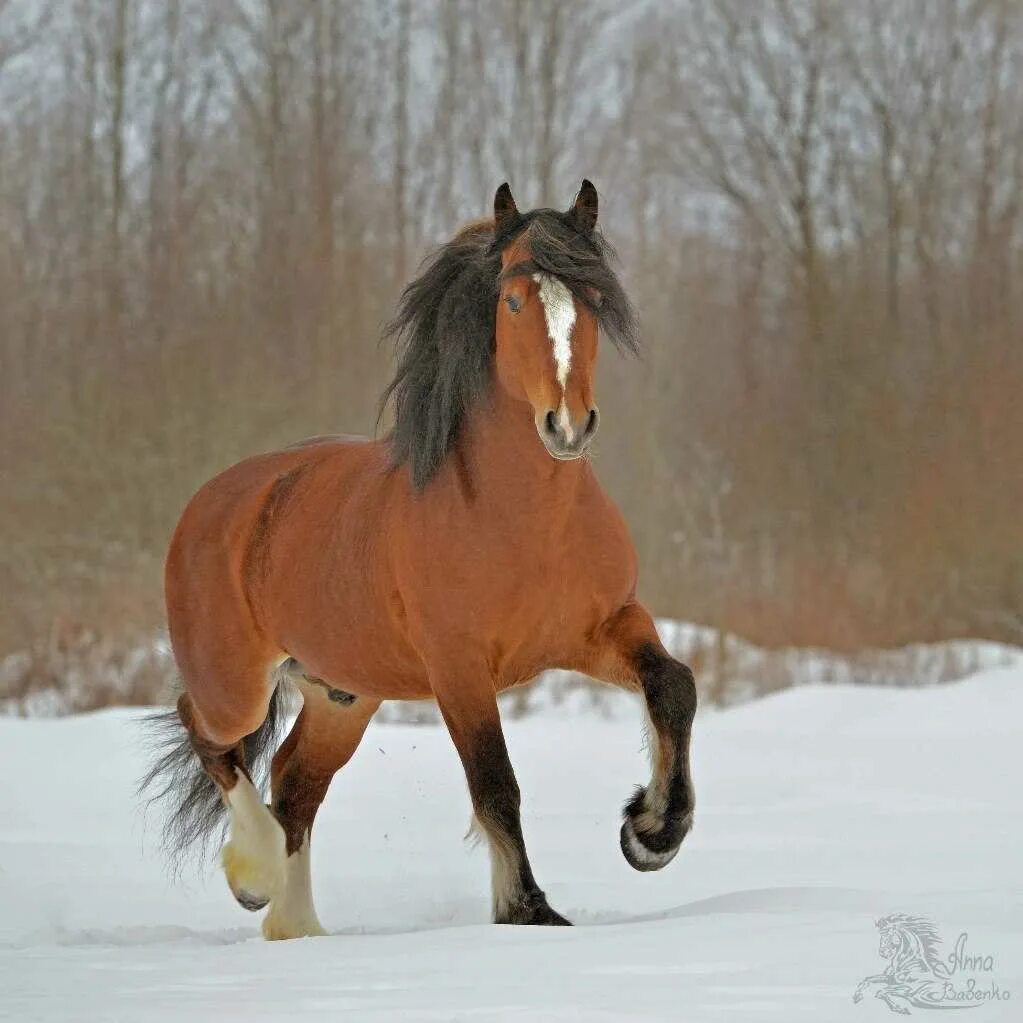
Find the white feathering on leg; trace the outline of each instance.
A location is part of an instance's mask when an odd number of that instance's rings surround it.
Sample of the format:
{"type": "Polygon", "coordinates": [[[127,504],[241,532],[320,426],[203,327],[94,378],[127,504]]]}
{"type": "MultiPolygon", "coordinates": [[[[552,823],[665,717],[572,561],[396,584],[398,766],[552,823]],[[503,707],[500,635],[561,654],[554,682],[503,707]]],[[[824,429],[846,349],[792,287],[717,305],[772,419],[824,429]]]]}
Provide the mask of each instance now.
{"type": "Polygon", "coordinates": [[[308,832],[300,847],[286,859],[283,874],[283,881],[278,893],[271,902],[269,911],[262,924],[263,936],[269,940],[277,940],[315,936],[322,936],[326,934],[318,918],[313,902],[311,880],[311,861],[308,832]]]}
{"type": "Polygon", "coordinates": [[[221,860],[231,890],[244,906],[247,899],[256,902],[272,899],[280,883],[284,860],[285,840],[283,829],[264,804],[260,795],[244,772],[236,769],[237,781],[233,788],[225,794],[230,820],[230,840],[222,849],[221,860]]]}

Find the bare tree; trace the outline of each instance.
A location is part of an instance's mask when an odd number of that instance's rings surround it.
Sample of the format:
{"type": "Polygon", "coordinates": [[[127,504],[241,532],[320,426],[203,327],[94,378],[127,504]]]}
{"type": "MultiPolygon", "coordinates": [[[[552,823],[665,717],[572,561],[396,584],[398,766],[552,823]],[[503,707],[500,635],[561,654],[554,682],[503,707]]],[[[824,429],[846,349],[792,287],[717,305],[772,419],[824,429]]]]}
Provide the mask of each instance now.
{"type": "Polygon", "coordinates": [[[0,3],[0,505],[0,655],[84,623],[104,634],[148,628],[160,621],[159,564],[178,509],[202,481],[237,458],[317,432],[373,432],[377,397],[392,367],[378,333],[420,255],[466,220],[487,215],[496,184],[509,179],[522,205],[565,204],[584,175],[601,189],[601,218],[643,322],[644,361],[601,358],[599,468],[636,534],[646,598],[660,611],[772,643],[875,644],[972,631],[1013,639],[1023,604],[1018,518],[1023,499],[1023,345],[1023,14],[1011,0],[763,0],[701,0],[619,4],[604,0],[388,0],[112,0],[0,3]]]}

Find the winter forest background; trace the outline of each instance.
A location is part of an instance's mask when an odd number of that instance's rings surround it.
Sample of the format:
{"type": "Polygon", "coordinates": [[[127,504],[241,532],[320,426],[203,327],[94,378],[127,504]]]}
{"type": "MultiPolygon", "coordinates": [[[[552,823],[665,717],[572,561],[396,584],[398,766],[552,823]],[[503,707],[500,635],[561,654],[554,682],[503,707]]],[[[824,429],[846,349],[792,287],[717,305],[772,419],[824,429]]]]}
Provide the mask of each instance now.
{"type": "MultiPolygon", "coordinates": [[[[392,354],[377,340],[402,288],[429,247],[489,210],[495,186],[508,179],[521,207],[569,204],[583,175],[601,192],[602,221],[642,320],[643,358],[602,357],[597,470],[628,518],[642,558],[642,595],[659,614],[713,626],[719,647],[734,635],[764,646],[820,645],[844,651],[966,636],[1023,642],[1023,6],[1013,0],[673,0],[669,2],[506,0],[0,0],[0,665],[0,698],[59,683],[71,664],[122,672],[161,624],[163,550],[186,499],[208,477],[242,456],[321,432],[372,433],[392,354]]],[[[127,699],[150,698],[144,679],[127,699]]]]}

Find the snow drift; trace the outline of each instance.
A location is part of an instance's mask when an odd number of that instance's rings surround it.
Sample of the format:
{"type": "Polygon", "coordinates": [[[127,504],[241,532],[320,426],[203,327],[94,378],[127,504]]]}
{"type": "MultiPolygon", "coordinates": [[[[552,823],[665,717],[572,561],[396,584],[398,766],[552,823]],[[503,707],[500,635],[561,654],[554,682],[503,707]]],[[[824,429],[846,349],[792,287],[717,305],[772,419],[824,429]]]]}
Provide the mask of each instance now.
{"type": "Polygon", "coordinates": [[[892,1018],[886,1005],[871,997],[854,1006],[852,992],[864,977],[882,970],[875,919],[899,911],[927,916],[945,938],[944,955],[965,932],[971,949],[993,957],[993,978],[1013,999],[971,1009],[970,1020],[1012,1019],[1023,996],[1023,899],[1019,879],[1023,829],[1019,750],[1023,670],[1005,667],[925,690],[836,685],[798,687],[730,710],[702,712],[694,732],[697,825],[676,860],[662,873],[638,875],[622,860],[617,841],[620,804],[646,773],[638,705],[606,719],[571,706],[507,722],[508,743],[524,795],[524,825],[537,878],[555,905],[579,925],[572,929],[497,928],[489,924],[487,855],[462,843],[470,808],[457,756],[442,729],[375,723],[323,806],[313,844],[314,888],[328,938],[269,944],[258,938],[258,921],[238,908],[217,871],[171,883],[155,844],[159,821],[144,821],[132,794],[144,760],[134,710],[52,720],[0,719],[0,1018],[16,1020],[609,1020],[875,1020],[892,1018]]]}

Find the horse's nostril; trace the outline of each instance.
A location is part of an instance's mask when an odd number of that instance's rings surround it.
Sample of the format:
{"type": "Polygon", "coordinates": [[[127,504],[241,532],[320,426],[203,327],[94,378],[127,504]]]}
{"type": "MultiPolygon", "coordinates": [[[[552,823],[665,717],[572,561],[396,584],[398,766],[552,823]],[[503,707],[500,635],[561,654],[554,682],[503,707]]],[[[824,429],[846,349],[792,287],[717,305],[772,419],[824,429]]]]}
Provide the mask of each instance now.
{"type": "Polygon", "coordinates": [[[585,430],[585,435],[588,436],[592,435],[596,430],[599,418],[599,414],[597,408],[593,408],[590,410],[585,430]]]}
{"type": "Polygon", "coordinates": [[[547,412],[545,419],[546,430],[551,434],[556,433],[556,429],[555,414],[553,410],[547,412]]]}

